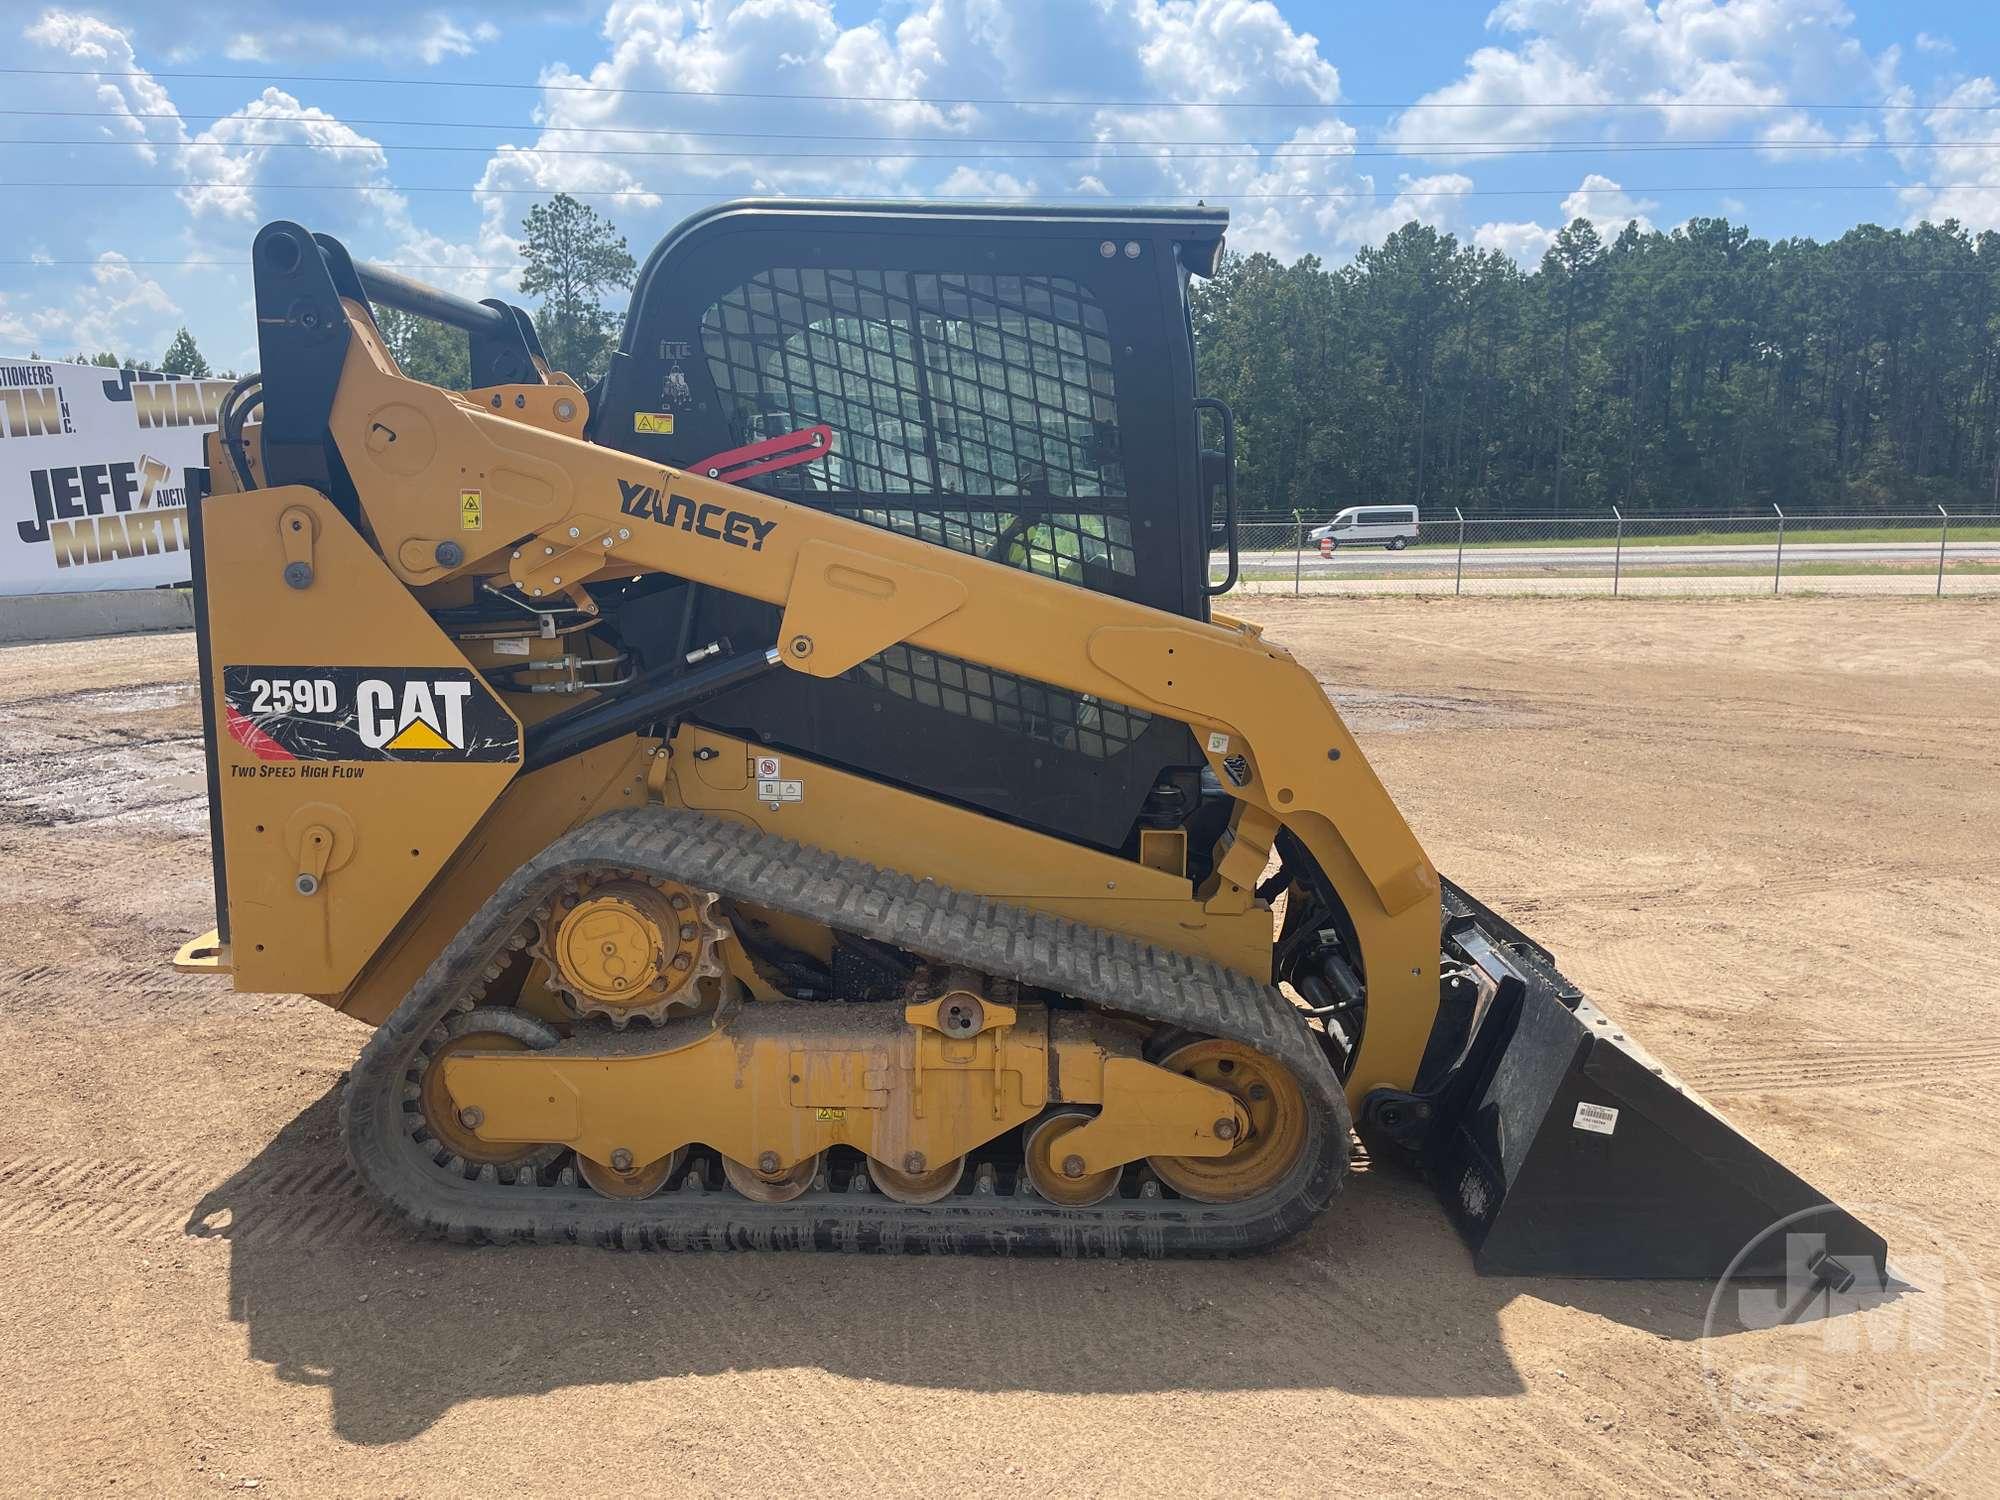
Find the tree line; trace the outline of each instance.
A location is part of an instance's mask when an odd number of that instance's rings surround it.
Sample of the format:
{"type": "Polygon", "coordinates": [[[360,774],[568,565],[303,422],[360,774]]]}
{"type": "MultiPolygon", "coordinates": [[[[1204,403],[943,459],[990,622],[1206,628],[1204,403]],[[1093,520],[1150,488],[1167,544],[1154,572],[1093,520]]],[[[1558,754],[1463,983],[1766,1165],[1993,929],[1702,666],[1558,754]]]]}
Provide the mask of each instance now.
{"type": "MultiPolygon", "coordinates": [[[[1535,269],[1413,221],[1343,266],[1232,253],[1192,294],[1202,390],[1227,400],[1237,416],[1239,493],[1244,510],[1320,516],[1351,503],[1415,503],[1429,513],[1538,515],[1760,511],[2000,510],[2000,232],[1970,233],[1954,221],[1902,231],[1864,224],[1831,241],[1760,239],[1722,218],[1696,218],[1668,233],[1627,225],[1609,244],[1582,218],[1561,229],[1535,269]]],[[[559,194],[523,218],[519,291],[538,299],[534,322],[551,364],[587,383],[604,370],[622,318],[603,298],[631,285],[636,265],[616,227],[588,206],[559,194]]],[[[384,307],[376,315],[393,356],[411,377],[462,390],[471,378],[464,334],[384,307]]],[[[204,377],[210,366],[183,327],[155,369],[204,377]]],[[[109,351],[78,362],[128,364],[109,351]]]]}
{"type": "MultiPolygon", "coordinates": [[[[234,378],[234,371],[213,371],[188,328],[181,326],[158,361],[141,358],[129,358],[107,350],[88,356],[80,350],[69,357],[68,363],[116,369],[128,368],[158,372],[191,378],[234,378]]],[[[30,353],[30,359],[40,359],[39,353],[30,353]]]]}
{"type": "Polygon", "coordinates": [[[1414,502],[1429,512],[1535,515],[1744,511],[2000,509],[2000,233],[1971,234],[1955,222],[1900,231],[1863,224],[1832,241],[1760,239],[1721,218],[1697,218],[1669,233],[1628,226],[1607,245],[1586,219],[1563,228],[1534,270],[1413,221],[1339,268],[1307,255],[1289,266],[1266,254],[1232,255],[1193,294],[1202,388],[1232,405],[1239,429],[1238,485],[1244,509],[1319,515],[1352,503],[1414,502]]]}

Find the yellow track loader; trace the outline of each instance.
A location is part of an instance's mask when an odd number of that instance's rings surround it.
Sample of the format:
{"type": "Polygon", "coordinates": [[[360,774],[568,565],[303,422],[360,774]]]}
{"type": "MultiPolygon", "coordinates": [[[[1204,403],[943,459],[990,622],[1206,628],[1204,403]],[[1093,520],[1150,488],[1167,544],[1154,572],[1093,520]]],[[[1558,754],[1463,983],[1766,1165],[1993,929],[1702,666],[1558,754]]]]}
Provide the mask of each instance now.
{"type": "MultiPolygon", "coordinates": [[[[1429,1174],[1485,1270],[1590,1275],[1715,1275],[1774,1221],[1806,1215],[1823,1277],[1884,1259],[1882,1240],[1735,1133],[1564,980],[1544,950],[1438,875],[1317,681],[1258,629],[1210,608],[1237,573],[1231,415],[1197,390],[1187,287],[1215,269],[1227,221],[1221,212],[785,202],[730,203],[687,220],[650,255],[607,374],[587,391],[549,365],[524,312],[419,285],[289,221],[266,225],[252,248],[262,371],[233,390],[210,448],[211,491],[191,507],[218,925],[175,960],[253,991],[306,992],[376,1028],[346,1084],[342,1127],[359,1178],[414,1225],[467,1240],[1182,1255],[1258,1250],[1309,1226],[1339,1192],[1354,1142],[1429,1174]],[[473,388],[448,391],[404,376],[374,319],[388,306],[464,335],[473,388]]],[[[1786,1270],[1773,1243],[1738,1272],[1786,1270]]]]}

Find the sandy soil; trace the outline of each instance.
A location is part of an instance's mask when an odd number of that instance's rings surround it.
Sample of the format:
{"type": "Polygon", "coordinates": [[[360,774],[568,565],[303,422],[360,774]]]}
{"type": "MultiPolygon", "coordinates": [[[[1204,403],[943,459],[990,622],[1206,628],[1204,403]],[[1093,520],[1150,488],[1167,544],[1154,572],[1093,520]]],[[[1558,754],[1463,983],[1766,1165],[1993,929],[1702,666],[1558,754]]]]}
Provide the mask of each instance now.
{"type": "Polygon", "coordinates": [[[1964,1293],[2000,1286],[2000,1033],[1989,976],[2000,929],[2000,607],[1882,600],[1656,602],[1380,599],[1248,605],[1328,683],[1440,866],[1547,942],[1600,1001],[1774,1152],[1839,1199],[1871,1205],[1923,1289],[1821,1327],[1808,1397],[1747,1410],[1731,1393],[1743,1368],[1783,1365],[1784,1331],[1701,1340],[1706,1286],[1481,1280],[1425,1188],[1394,1170],[1363,1171],[1333,1216],[1281,1253],[1237,1264],[1071,1263],[468,1250],[412,1241],[356,1195],[334,1139],[334,1101],[362,1028],[299,998],[242,996],[164,968],[178,941],[212,924],[190,638],[174,635],[0,651],[0,1333],[0,1491],[421,1493],[642,1491],[1254,1495],[1356,1489],[1412,1494],[1825,1492],[1859,1447],[1868,1481],[1913,1477],[1916,1493],[1994,1493],[2000,1454],[1990,1303],[1964,1293]]]}

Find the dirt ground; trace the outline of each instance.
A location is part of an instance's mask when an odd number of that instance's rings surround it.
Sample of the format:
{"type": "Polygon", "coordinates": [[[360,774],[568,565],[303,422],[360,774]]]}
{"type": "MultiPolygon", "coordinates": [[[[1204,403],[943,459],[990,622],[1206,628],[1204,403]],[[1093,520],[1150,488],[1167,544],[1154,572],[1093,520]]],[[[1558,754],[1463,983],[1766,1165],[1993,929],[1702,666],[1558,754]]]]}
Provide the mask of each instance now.
{"type": "Polygon", "coordinates": [[[1801,1403],[1743,1409],[1730,1371],[1779,1365],[1783,1331],[1702,1340],[1706,1286],[1482,1279],[1424,1186],[1389,1168],[1360,1172],[1333,1215],[1279,1254],[1235,1263],[1066,1262],[473,1250],[415,1241],[357,1196],[334,1134],[339,1079],[364,1039],[360,1025],[299,998],[242,996],[164,966],[179,941],[212,925],[191,637],[164,636],[0,649],[0,1423],[0,1491],[476,1493],[1107,1493],[1744,1493],[1837,1488],[1828,1455],[1866,1454],[1870,1481],[1910,1476],[1915,1493],[1995,1493],[2000,1429],[1987,1284],[2000,1290],[2000,1044],[1991,955],[2000,943],[2000,605],[1929,600],[1380,600],[1247,603],[1329,686],[1440,867],[1545,941],[1593,996],[1766,1146],[1838,1200],[1872,1206],[1922,1289],[1846,1322],[1845,1363],[1801,1403]]]}

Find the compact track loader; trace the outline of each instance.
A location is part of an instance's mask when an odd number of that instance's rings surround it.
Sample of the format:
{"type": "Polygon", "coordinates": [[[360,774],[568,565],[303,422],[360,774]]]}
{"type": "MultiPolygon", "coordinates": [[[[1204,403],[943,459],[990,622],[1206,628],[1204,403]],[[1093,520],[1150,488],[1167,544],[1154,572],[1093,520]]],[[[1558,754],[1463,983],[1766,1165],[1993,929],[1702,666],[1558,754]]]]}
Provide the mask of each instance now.
{"type": "MultiPolygon", "coordinates": [[[[790,201],[723,205],[682,224],[646,262],[609,374],[588,392],[548,365],[525,313],[419,286],[287,221],[265,226],[252,251],[262,370],[233,391],[211,445],[212,490],[192,511],[218,926],[176,962],[229,975],[239,990],[307,992],[377,1028],[346,1084],[342,1126],[363,1182],[415,1225],[467,1239],[679,1247],[752,1246],[1177,1254],[1258,1250],[1310,1225],[1341,1188],[1353,1140],[1426,1171],[1486,1270],[1614,1276],[1715,1275],[1775,1220],[1804,1214],[1828,1278],[1884,1258],[1880,1239],[1741,1137],[1563,979],[1544,950],[1437,874],[1317,681],[1258,629],[1210,609],[1236,575],[1232,420],[1196,387],[1187,287],[1219,258],[1227,216],[1214,211],[878,206],[790,201]],[[464,332],[473,389],[450,392],[402,375],[373,308],[391,306],[464,332]]],[[[1783,1273],[1783,1245],[1767,1242],[1737,1271],[1783,1273]]]]}

